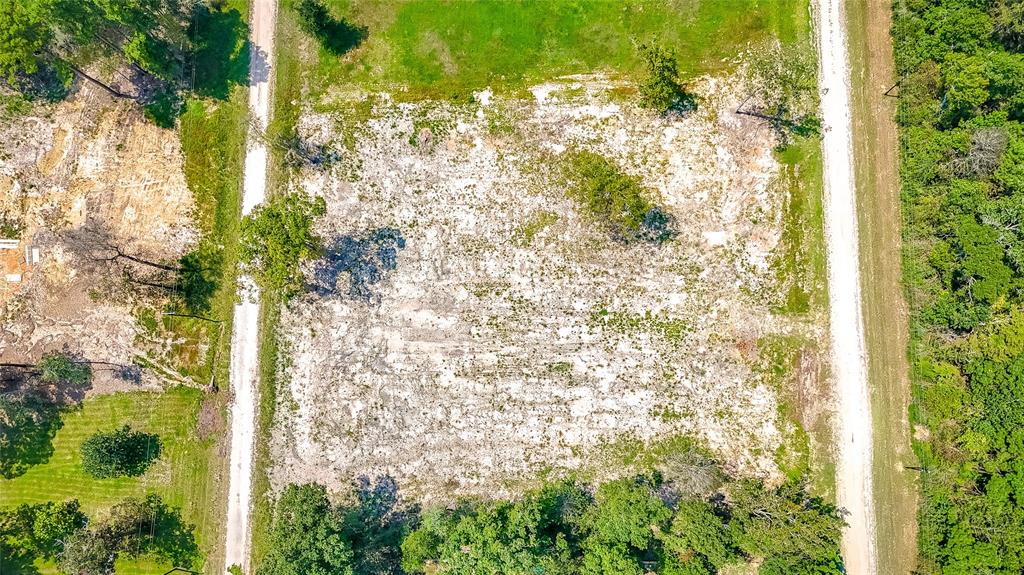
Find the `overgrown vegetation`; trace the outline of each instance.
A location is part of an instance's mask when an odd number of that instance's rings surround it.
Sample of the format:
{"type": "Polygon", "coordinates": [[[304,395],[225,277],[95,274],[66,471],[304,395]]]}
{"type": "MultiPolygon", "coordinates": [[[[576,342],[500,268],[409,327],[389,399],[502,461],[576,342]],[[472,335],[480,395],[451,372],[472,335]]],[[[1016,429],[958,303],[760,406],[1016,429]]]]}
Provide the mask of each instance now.
{"type": "Polygon", "coordinates": [[[625,174],[613,162],[598,154],[588,151],[577,151],[568,156],[565,169],[565,175],[569,182],[568,194],[579,203],[583,209],[609,231],[616,240],[627,242],[645,241],[656,244],[672,239],[676,235],[671,214],[659,208],[652,199],[656,192],[643,186],[639,178],[625,174]]]}
{"type": "Polygon", "coordinates": [[[364,480],[357,488],[350,504],[333,505],[320,485],[288,486],[276,504],[268,554],[257,570],[258,575],[289,575],[301,573],[364,574],[576,574],[584,575],[713,574],[728,566],[759,560],[761,574],[843,573],[838,543],[843,522],[836,508],[809,494],[795,482],[772,488],[753,480],[730,481],[711,493],[698,491],[689,476],[674,483],[654,472],[593,486],[569,479],[551,482],[512,501],[464,500],[453,506],[431,508],[422,513],[396,498],[394,484],[387,477],[373,485],[364,480]]]}
{"type": "Polygon", "coordinates": [[[912,357],[915,379],[911,419],[916,428],[914,447],[921,462],[920,556],[919,569],[921,573],[1020,573],[1024,565],[1024,469],[1021,465],[1024,418],[1024,312],[1024,239],[1019,228],[1024,202],[1024,60],[1022,53],[1019,0],[910,0],[897,4],[893,34],[900,85],[901,169],[905,226],[905,277],[912,310],[912,357]]]}
{"type": "Polygon", "coordinates": [[[304,276],[299,267],[301,261],[319,257],[324,251],[323,241],[313,230],[314,220],[326,213],[326,205],[322,197],[312,199],[300,194],[274,195],[266,202],[258,206],[243,220],[241,228],[241,258],[248,272],[267,290],[281,292],[284,298],[297,293],[305,286],[304,276]]]}

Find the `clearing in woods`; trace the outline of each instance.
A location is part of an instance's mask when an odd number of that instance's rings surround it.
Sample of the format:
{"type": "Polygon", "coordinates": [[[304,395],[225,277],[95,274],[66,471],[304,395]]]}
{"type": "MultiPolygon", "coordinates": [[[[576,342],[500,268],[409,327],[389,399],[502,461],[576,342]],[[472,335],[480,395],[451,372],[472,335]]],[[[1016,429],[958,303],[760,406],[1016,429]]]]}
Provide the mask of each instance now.
{"type": "Polygon", "coordinates": [[[369,30],[365,40],[342,58],[328,52],[298,30],[291,1],[279,7],[273,130],[338,152],[328,167],[271,168],[274,181],[328,200],[320,229],[335,260],[318,261],[305,271],[325,283],[290,302],[273,328],[281,353],[272,403],[262,405],[272,452],[259,459],[257,485],[274,490],[290,482],[318,481],[340,491],[357,475],[391,474],[405,493],[424,500],[446,500],[464,494],[513,495],[539,476],[574,471],[599,479],[622,472],[621,449],[684,434],[698,435],[738,474],[775,477],[814,470],[816,487],[829,492],[829,405],[826,368],[824,267],[821,234],[821,178],[817,139],[798,139],[782,151],[764,122],[734,113],[744,99],[745,54],[775,40],[810,50],[810,12],[807,2],[549,3],[481,2],[440,11],[433,2],[332,2],[332,10],[369,30]],[[578,149],[597,152],[643,183],[675,219],[678,235],[660,246],[614,242],[566,197],[559,170],[578,149]],[[654,41],[677,50],[682,74],[699,100],[697,112],[665,118],[637,108],[635,87],[643,66],[632,41],[654,41]]]}

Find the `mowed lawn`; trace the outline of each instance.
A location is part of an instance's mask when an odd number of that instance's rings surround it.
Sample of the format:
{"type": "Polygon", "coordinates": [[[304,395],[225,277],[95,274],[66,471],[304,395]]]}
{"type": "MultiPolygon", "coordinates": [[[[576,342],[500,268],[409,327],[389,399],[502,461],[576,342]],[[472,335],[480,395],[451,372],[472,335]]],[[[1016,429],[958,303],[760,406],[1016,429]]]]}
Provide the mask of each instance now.
{"type": "Polygon", "coordinates": [[[342,58],[321,49],[317,71],[321,87],[358,83],[370,88],[405,87],[407,95],[427,97],[459,95],[486,87],[514,87],[562,75],[600,71],[633,74],[643,67],[635,45],[650,42],[675,49],[682,75],[689,77],[726,68],[747,45],[774,37],[786,43],[807,39],[809,23],[808,0],[329,0],[333,14],[368,29],[365,42],[342,58]]]}
{"type": "MultiPolygon", "coordinates": [[[[91,519],[102,516],[110,506],[126,497],[155,493],[171,506],[180,508],[184,521],[196,526],[195,535],[200,548],[205,549],[217,542],[219,509],[211,508],[217,500],[214,481],[209,472],[213,438],[200,440],[195,433],[204,393],[197,389],[178,387],[162,393],[141,392],[121,393],[88,399],[79,409],[65,411],[62,427],[53,439],[54,453],[47,463],[32,467],[25,474],[10,480],[0,480],[0,507],[7,508],[20,504],[77,499],[91,519]],[[95,480],[83,472],[79,450],[81,443],[95,432],[115,429],[125,425],[161,436],[162,446],[160,458],[142,477],[95,480]]],[[[162,573],[170,567],[150,563],[119,561],[116,573],[162,573]]]]}

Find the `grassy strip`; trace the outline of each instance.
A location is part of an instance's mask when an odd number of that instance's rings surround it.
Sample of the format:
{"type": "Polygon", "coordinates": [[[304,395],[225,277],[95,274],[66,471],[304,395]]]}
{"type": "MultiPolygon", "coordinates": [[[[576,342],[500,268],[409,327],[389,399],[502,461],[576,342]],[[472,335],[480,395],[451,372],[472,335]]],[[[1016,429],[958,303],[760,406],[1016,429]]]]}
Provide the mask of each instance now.
{"type": "Polygon", "coordinates": [[[280,317],[281,300],[272,294],[263,294],[261,301],[259,363],[259,401],[257,423],[256,452],[254,458],[254,467],[252,483],[251,538],[251,561],[253,565],[258,565],[267,552],[267,540],[272,514],[269,473],[272,462],[269,446],[270,432],[274,417],[277,393],[277,369],[278,353],[277,328],[280,317]]]}
{"type": "Polygon", "coordinates": [[[889,34],[889,6],[881,2],[849,4],[847,8],[847,25],[851,70],[855,175],[857,184],[865,331],[872,404],[874,453],[873,472],[879,573],[909,573],[915,568],[917,493],[914,474],[904,468],[916,465],[910,442],[907,409],[909,394],[907,351],[907,318],[902,296],[900,242],[901,227],[897,157],[897,139],[893,103],[880,93],[893,82],[892,51],[889,34]]]}
{"type": "MultiPolygon", "coordinates": [[[[211,429],[205,437],[196,439],[196,430],[204,400],[203,392],[194,388],[176,387],[162,393],[144,392],[121,393],[89,399],[78,409],[64,413],[62,426],[53,439],[54,452],[47,463],[32,467],[25,474],[10,480],[0,480],[0,507],[78,499],[87,514],[95,518],[123,498],[154,492],[170,505],[181,508],[184,519],[196,527],[195,535],[200,548],[206,550],[219,544],[220,509],[209,502],[219,501],[219,483],[211,472],[218,463],[213,456],[216,438],[211,429]],[[152,469],[140,477],[93,479],[82,470],[79,448],[83,441],[97,431],[114,429],[129,424],[135,429],[158,434],[162,442],[161,456],[152,469]]],[[[140,559],[131,561],[120,560],[117,565],[118,574],[150,574],[166,572],[171,566],[140,559]]],[[[56,572],[53,564],[40,564],[42,572],[56,572]]]]}
{"type": "MultiPolygon", "coordinates": [[[[261,298],[259,361],[259,376],[256,448],[253,468],[250,528],[251,538],[250,560],[252,565],[258,565],[267,552],[267,540],[272,514],[269,473],[272,463],[269,447],[270,433],[274,418],[277,393],[277,365],[279,357],[277,331],[282,303],[276,294],[263,292],[261,298]]],[[[268,132],[275,136],[287,136],[293,134],[301,111],[303,65],[300,56],[300,46],[304,39],[297,25],[291,0],[283,0],[278,7],[275,35],[275,57],[273,71],[272,111],[268,132]]],[[[287,190],[289,185],[289,169],[284,165],[281,150],[271,147],[268,171],[268,195],[287,190]]]]}
{"type": "Polygon", "coordinates": [[[463,97],[485,87],[515,89],[553,77],[606,70],[634,75],[644,67],[634,45],[648,41],[676,49],[682,76],[691,77],[731,67],[739,46],[774,36],[788,43],[804,36],[808,14],[805,0],[685,2],[683,7],[664,2],[639,0],[576,2],[565,0],[482,0],[474,2],[423,0],[330,0],[333,13],[369,30],[364,43],[342,59],[321,48],[318,64],[313,70],[312,90],[332,91],[339,86],[361,86],[374,90],[394,90],[395,97],[409,99],[463,97]]]}

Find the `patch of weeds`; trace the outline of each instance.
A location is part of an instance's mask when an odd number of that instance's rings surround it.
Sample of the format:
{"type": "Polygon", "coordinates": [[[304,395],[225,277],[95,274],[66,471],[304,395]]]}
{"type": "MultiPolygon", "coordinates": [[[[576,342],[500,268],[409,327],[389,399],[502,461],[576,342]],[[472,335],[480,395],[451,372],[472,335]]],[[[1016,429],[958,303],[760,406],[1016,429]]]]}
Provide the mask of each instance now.
{"type": "Polygon", "coordinates": [[[625,334],[645,332],[659,336],[675,346],[681,343],[683,336],[691,330],[687,323],[681,319],[668,317],[646,311],[643,315],[617,311],[612,311],[602,308],[591,313],[588,324],[614,330],[616,333],[625,334]]]}
{"type": "Polygon", "coordinates": [[[0,94],[0,118],[7,120],[26,115],[30,112],[32,106],[30,101],[22,95],[18,93],[0,94]]]}
{"type": "Polygon", "coordinates": [[[510,136],[516,132],[516,120],[512,115],[498,111],[492,111],[486,115],[487,124],[486,128],[489,135],[497,137],[500,136],[510,136]]]}
{"type": "Polygon", "coordinates": [[[455,126],[455,121],[450,115],[438,113],[427,106],[417,108],[413,121],[413,129],[409,139],[409,144],[415,147],[423,146],[429,149],[435,143],[445,138],[455,126]]]}
{"type": "Polygon", "coordinates": [[[547,364],[546,368],[549,373],[556,374],[566,374],[572,371],[572,365],[568,362],[561,361],[547,364]]]}
{"type": "Polygon", "coordinates": [[[656,205],[652,198],[656,197],[656,192],[644,186],[639,178],[623,173],[617,165],[601,155],[588,151],[578,151],[567,154],[564,172],[569,185],[567,194],[575,200],[617,240],[629,243],[640,241],[657,244],[673,239],[677,234],[673,216],[656,205]]]}
{"type": "Polygon", "coordinates": [[[524,247],[530,245],[537,234],[558,221],[558,215],[552,211],[541,210],[533,213],[527,221],[516,229],[513,235],[513,239],[516,244],[524,247]]]}
{"type": "Polygon", "coordinates": [[[652,411],[653,415],[662,421],[667,422],[674,422],[681,421],[694,415],[693,412],[687,409],[678,409],[674,406],[670,405],[657,406],[652,411]]]}
{"type": "Polygon", "coordinates": [[[159,323],[156,317],[156,312],[154,309],[146,307],[138,311],[137,316],[138,323],[144,330],[146,334],[153,336],[158,335],[159,323]]]}
{"type": "Polygon", "coordinates": [[[23,220],[21,216],[5,210],[0,210],[0,239],[18,239],[23,231],[24,227],[23,220]]]}

